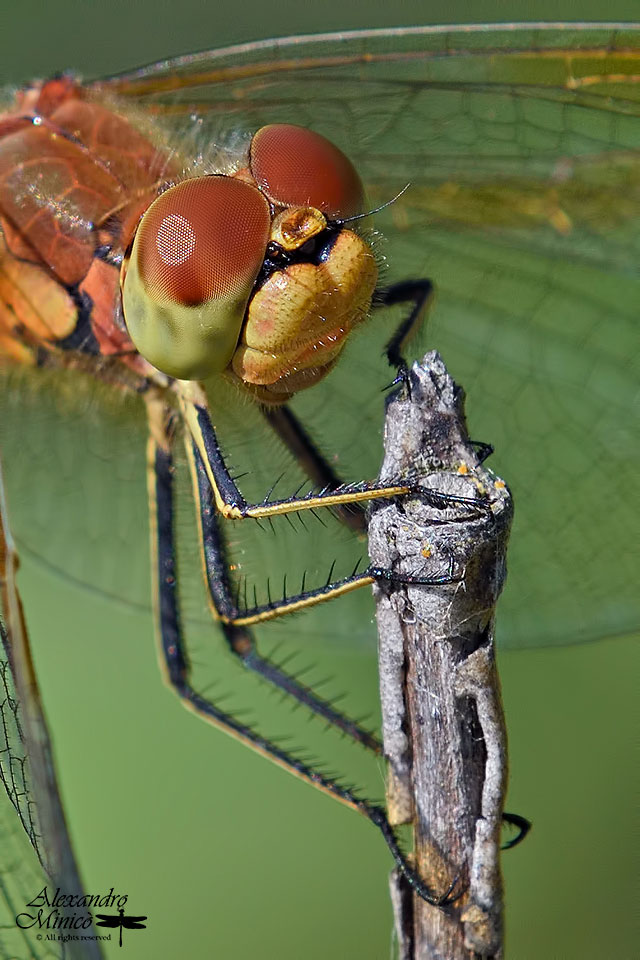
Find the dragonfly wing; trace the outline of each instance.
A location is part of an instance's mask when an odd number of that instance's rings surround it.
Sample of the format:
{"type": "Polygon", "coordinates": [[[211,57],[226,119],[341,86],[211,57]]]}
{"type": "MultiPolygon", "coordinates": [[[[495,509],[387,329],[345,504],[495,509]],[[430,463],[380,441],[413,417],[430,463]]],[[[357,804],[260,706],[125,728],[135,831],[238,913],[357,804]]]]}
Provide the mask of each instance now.
{"type": "Polygon", "coordinates": [[[45,371],[7,371],[0,383],[0,438],[3,444],[7,492],[16,540],[24,563],[33,561],[58,576],[135,609],[149,607],[150,589],[147,536],[144,451],[146,439],[144,411],[139,398],[114,396],[89,377],[76,371],[48,377],[45,371]],[[74,542],[74,551],[64,549],[67,542],[74,542]],[[134,538],[132,531],[142,528],[142,533],[134,538]]]}
{"type": "MultiPolygon", "coordinates": [[[[638,468],[632,411],[638,343],[640,184],[640,30],[619,25],[554,27],[524,26],[520,28],[431,28],[361,33],[258,44],[176,59],[94,86],[96,96],[115,94],[156,117],[203,167],[216,162],[222,148],[265,123],[284,121],[309,125],[338,143],[354,160],[364,178],[372,206],[390,200],[409,182],[409,190],[376,217],[385,282],[429,275],[437,287],[437,301],[430,315],[426,345],[440,349],[451,371],[465,387],[472,436],[495,444],[494,466],[513,487],[516,509],[508,583],[501,605],[498,630],[502,644],[513,646],[576,642],[636,630],[640,614],[633,570],[637,568],[637,518],[625,505],[638,468]]],[[[295,400],[295,409],[318,427],[325,451],[353,477],[371,476],[378,469],[381,408],[370,372],[390,327],[380,326],[376,335],[356,337],[344,360],[366,357],[364,372],[342,361],[325,383],[295,400]]],[[[389,372],[377,367],[381,385],[389,372]]]]}
{"type": "Polygon", "coordinates": [[[62,948],[53,944],[38,943],[28,930],[21,929],[16,924],[16,918],[42,889],[48,880],[41,863],[40,838],[28,780],[29,770],[19,718],[16,692],[8,662],[4,656],[0,658],[0,776],[4,788],[0,790],[0,956],[5,960],[9,958],[32,958],[39,960],[62,957],[62,948]]]}
{"type": "MultiPolygon", "coordinates": [[[[0,584],[2,647],[3,656],[0,660],[0,717],[1,721],[0,758],[0,775],[5,791],[0,808],[4,812],[8,798],[9,825],[1,824],[8,834],[7,844],[16,825],[12,814],[17,814],[32,848],[26,859],[31,862],[33,881],[38,883],[23,900],[11,895],[11,868],[16,869],[18,882],[22,879],[22,867],[5,860],[3,866],[10,866],[9,877],[0,877],[0,894],[4,900],[3,925],[8,931],[17,926],[26,943],[31,943],[30,926],[24,919],[38,913],[33,904],[47,884],[71,894],[79,895],[83,888],[71,843],[58,788],[51,743],[35,674],[24,615],[16,581],[18,564],[9,523],[9,518],[0,469],[0,584]]],[[[79,960],[99,960],[101,953],[97,942],[88,940],[84,945],[71,943],[68,954],[79,960]]]]}
{"type": "MultiPolygon", "coordinates": [[[[257,126],[279,120],[306,124],[327,135],[354,159],[365,180],[371,205],[389,201],[409,182],[411,188],[374,219],[381,234],[373,236],[385,283],[413,276],[432,277],[438,291],[424,341],[411,346],[413,357],[435,345],[467,392],[471,434],[496,446],[494,465],[515,490],[516,518],[498,630],[502,644],[513,646],[576,642],[636,630],[640,617],[634,581],[636,543],[626,502],[637,468],[630,403],[637,338],[640,119],[639,31],[631,27],[595,26],[397,30],[260,43],[171,60],[91,87],[92,93],[149,130],[148,118],[182,157],[186,171],[218,169],[257,126]]],[[[11,447],[9,485],[19,546],[54,571],[61,569],[59,544],[73,536],[78,545],[64,574],[91,588],[134,605],[149,605],[146,538],[133,534],[144,515],[144,434],[140,404],[115,405],[109,414],[87,396],[77,377],[65,384],[63,408],[37,392],[24,418],[31,388],[3,387],[2,428],[11,447]],[[56,467],[47,471],[47,497],[35,463],[49,464],[57,448],[56,467]]],[[[375,476],[381,459],[381,392],[390,375],[379,354],[399,311],[395,309],[355,335],[332,375],[293,403],[299,416],[312,429],[328,459],[347,480],[375,476]]],[[[245,485],[262,498],[285,463],[284,483],[296,487],[298,476],[265,432],[260,417],[232,405],[220,430],[245,485]]],[[[283,567],[302,551],[301,538],[261,543],[246,530],[236,533],[251,593],[254,572],[283,567]]],[[[368,634],[371,615],[366,599],[349,601],[342,639],[368,634]]],[[[296,622],[307,640],[327,635],[324,614],[296,622]]],[[[329,568],[338,534],[324,553],[318,536],[311,551],[318,573],[329,568]]],[[[200,596],[192,603],[190,617],[207,623],[207,605],[200,596]]],[[[297,559],[288,581],[295,589],[305,561],[297,559]]]]}

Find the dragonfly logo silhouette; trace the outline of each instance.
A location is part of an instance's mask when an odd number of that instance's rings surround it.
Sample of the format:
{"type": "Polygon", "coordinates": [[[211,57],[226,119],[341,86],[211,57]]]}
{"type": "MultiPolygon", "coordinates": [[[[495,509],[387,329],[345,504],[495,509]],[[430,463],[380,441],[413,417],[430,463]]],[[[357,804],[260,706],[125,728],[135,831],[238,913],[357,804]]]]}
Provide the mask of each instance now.
{"type": "Polygon", "coordinates": [[[122,932],[124,928],[131,930],[138,929],[146,929],[146,924],[141,922],[148,918],[145,916],[125,916],[123,908],[120,908],[118,915],[102,914],[96,914],[96,926],[114,928],[119,928],[119,946],[122,947],[122,932]]]}

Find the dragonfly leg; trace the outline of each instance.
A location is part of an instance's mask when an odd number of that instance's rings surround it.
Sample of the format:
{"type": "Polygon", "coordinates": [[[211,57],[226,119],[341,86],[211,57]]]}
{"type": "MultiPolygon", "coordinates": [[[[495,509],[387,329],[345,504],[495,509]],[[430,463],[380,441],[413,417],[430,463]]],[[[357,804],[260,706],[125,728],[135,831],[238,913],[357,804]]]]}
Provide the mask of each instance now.
{"type": "MultiPolygon", "coordinates": [[[[338,476],[316,445],[313,439],[299,419],[287,405],[283,405],[275,407],[263,407],[261,411],[267,423],[288,449],[315,486],[329,490],[335,490],[344,485],[344,481],[338,476]]],[[[359,503],[334,507],[335,514],[349,529],[362,534],[366,533],[367,526],[364,509],[359,503]]]]}
{"type": "MultiPolygon", "coordinates": [[[[308,686],[259,653],[252,635],[246,626],[269,618],[267,608],[240,612],[228,575],[225,546],[221,533],[206,473],[197,449],[193,448],[187,437],[187,448],[195,495],[198,505],[200,539],[207,587],[214,615],[221,621],[224,634],[231,651],[249,669],[258,674],[353,739],[377,754],[382,753],[382,745],[377,737],[341,712],[329,701],[320,697],[308,686]]],[[[278,605],[272,605],[274,615],[278,605]]]]}
{"type": "Polygon", "coordinates": [[[271,500],[269,491],[261,503],[247,503],[226,467],[209,414],[206,397],[200,386],[193,381],[175,381],[182,415],[205,467],[218,512],[227,519],[264,518],[323,507],[332,508],[392,498],[412,493],[422,497],[429,497],[433,504],[436,500],[443,506],[459,505],[476,511],[482,502],[474,497],[461,497],[429,491],[420,485],[418,477],[401,478],[386,482],[362,482],[345,484],[336,489],[324,489],[301,496],[295,494],[284,500],[271,500]]]}
{"type": "Polygon", "coordinates": [[[326,583],[319,587],[307,590],[303,586],[299,592],[287,595],[274,601],[271,597],[266,604],[240,607],[239,596],[235,596],[227,575],[225,552],[205,465],[196,446],[190,444],[187,438],[187,451],[191,467],[194,490],[199,506],[199,527],[208,587],[216,617],[225,623],[240,627],[263,622],[336,598],[363,586],[369,586],[380,580],[413,584],[440,586],[459,582],[460,577],[455,574],[450,560],[446,571],[429,575],[403,574],[370,565],[361,574],[354,570],[352,574],[339,580],[332,580],[332,568],[326,583]]]}
{"type": "Polygon", "coordinates": [[[502,815],[502,819],[503,823],[517,828],[518,832],[513,838],[502,845],[501,850],[507,850],[513,848],[525,839],[531,828],[531,822],[522,815],[510,813],[505,811],[502,815]]]}
{"type": "Polygon", "coordinates": [[[446,572],[430,576],[399,574],[391,570],[370,566],[362,574],[353,574],[340,580],[328,582],[324,585],[310,590],[302,590],[298,593],[285,595],[278,599],[269,599],[267,603],[237,609],[230,621],[237,626],[248,626],[266,622],[288,614],[296,613],[344,595],[352,590],[381,581],[429,586],[441,586],[459,582],[460,577],[456,576],[450,562],[446,572]]]}
{"type": "Polygon", "coordinates": [[[395,367],[399,373],[395,382],[406,382],[409,367],[403,353],[403,348],[412,335],[424,322],[426,311],[433,296],[434,291],[432,283],[427,278],[403,281],[375,291],[372,303],[373,308],[394,306],[403,303],[411,303],[411,308],[407,315],[401,320],[385,347],[385,354],[390,365],[395,367]]]}
{"type": "Polygon", "coordinates": [[[333,778],[298,758],[220,708],[193,688],[190,681],[190,665],[182,634],[178,601],[173,526],[173,509],[172,414],[160,401],[147,396],[150,424],[150,433],[147,450],[148,486],[153,551],[155,564],[154,589],[161,663],[166,681],[189,709],[213,725],[236,738],[285,769],[365,816],[380,830],[397,866],[413,889],[424,899],[433,905],[444,906],[458,898],[462,891],[455,892],[458,885],[457,876],[444,893],[438,895],[422,879],[402,853],[398,840],[383,808],[357,795],[353,790],[343,787],[333,778]]]}
{"type": "MultiPolygon", "coordinates": [[[[318,448],[313,439],[294,412],[286,405],[276,407],[262,408],[261,412],[271,428],[288,449],[297,462],[314,484],[318,487],[333,491],[344,485],[344,481],[338,476],[318,448]]],[[[358,534],[366,534],[367,527],[365,510],[361,504],[356,503],[334,507],[333,512],[344,525],[358,534]]],[[[476,449],[478,459],[482,464],[493,452],[493,447],[489,444],[470,441],[476,449]]]]}
{"type": "Polygon", "coordinates": [[[254,638],[248,629],[231,624],[223,624],[223,628],[229,648],[241,661],[243,665],[306,707],[331,725],[339,729],[347,736],[378,755],[382,755],[383,749],[380,739],[372,732],[364,728],[340,711],[328,700],[321,698],[309,687],[258,652],[254,638]]]}
{"type": "MultiPolygon", "coordinates": [[[[310,607],[314,596],[323,591],[327,596],[318,598],[317,602],[337,595],[336,584],[329,584],[318,591],[311,591],[260,607],[238,611],[228,579],[224,545],[205,470],[196,448],[192,446],[189,457],[200,510],[200,527],[208,589],[217,615],[222,621],[222,626],[229,648],[246,666],[367,748],[380,755],[383,751],[382,744],[377,737],[335,709],[331,703],[318,697],[315,692],[272,662],[259,654],[253,637],[246,625],[289,613],[288,603],[297,610],[302,603],[310,607]]],[[[503,817],[504,822],[517,827],[519,831],[516,837],[504,845],[504,849],[509,849],[525,838],[531,823],[518,815],[505,813],[503,817]]],[[[439,577],[405,577],[403,581],[439,584],[453,583],[457,580],[451,570],[439,577]]],[[[373,582],[373,574],[380,579],[399,578],[395,575],[380,569],[363,574],[363,583],[373,582]]],[[[341,583],[357,580],[354,575],[341,583]]]]}
{"type": "MultiPolygon", "coordinates": [[[[421,327],[426,318],[426,313],[434,295],[434,288],[430,280],[423,278],[414,280],[403,281],[375,291],[372,302],[372,308],[388,307],[403,303],[411,304],[411,310],[398,324],[392,336],[385,346],[384,352],[389,364],[397,369],[397,376],[389,386],[395,386],[400,383],[409,384],[408,375],[408,364],[403,353],[404,347],[413,334],[421,327]]],[[[493,452],[493,445],[480,441],[469,441],[475,447],[479,462],[484,462],[493,452]]]]}
{"type": "Polygon", "coordinates": [[[268,602],[250,607],[245,601],[240,605],[240,586],[234,591],[227,574],[228,567],[215,504],[211,492],[206,468],[198,449],[186,437],[187,454],[191,469],[194,494],[198,507],[198,524],[207,586],[215,617],[224,623],[240,627],[261,623],[329,601],[364,586],[370,586],[380,580],[400,583],[440,586],[458,582],[460,578],[456,574],[450,559],[445,570],[428,575],[403,574],[370,565],[363,572],[357,572],[358,563],[351,574],[339,580],[332,580],[333,566],[325,583],[312,589],[305,589],[304,578],[299,592],[284,594],[275,600],[269,595],[268,602]]]}

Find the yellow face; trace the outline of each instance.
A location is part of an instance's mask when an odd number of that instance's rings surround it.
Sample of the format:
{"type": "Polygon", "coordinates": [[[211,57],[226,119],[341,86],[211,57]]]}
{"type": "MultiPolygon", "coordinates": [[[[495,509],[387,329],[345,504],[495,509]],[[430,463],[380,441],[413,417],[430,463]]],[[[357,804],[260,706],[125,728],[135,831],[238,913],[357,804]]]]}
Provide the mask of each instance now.
{"type": "Polygon", "coordinates": [[[344,227],[344,219],[361,212],[364,204],[361,182],[349,160],[326,139],[306,129],[285,124],[261,128],[252,140],[247,168],[235,176],[207,176],[185,180],[162,193],[144,214],[122,272],[123,309],[129,333],[138,351],[159,370],[178,379],[201,379],[227,371],[264,403],[277,403],[316,382],[330,370],[353,327],[366,318],[377,279],[377,268],[371,248],[354,232],[344,227]]]}

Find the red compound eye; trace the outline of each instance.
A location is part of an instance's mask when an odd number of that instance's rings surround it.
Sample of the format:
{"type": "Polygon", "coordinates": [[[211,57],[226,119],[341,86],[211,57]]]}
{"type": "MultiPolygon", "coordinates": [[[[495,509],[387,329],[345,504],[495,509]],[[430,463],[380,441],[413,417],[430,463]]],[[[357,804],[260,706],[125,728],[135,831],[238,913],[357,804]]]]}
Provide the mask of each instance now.
{"type": "Polygon", "coordinates": [[[167,190],[149,208],[140,224],[136,246],[140,277],[147,292],[156,301],[163,300],[186,306],[194,306],[215,298],[241,296],[250,288],[262,265],[268,238],[270,215],[268,204],[258,190],[245,182],[222,176],[207,176],[187,180],[167,190]]]}
{"type": "Polygon", "coordinates": [[[305,128],[286,124],[273,124],[261,128],[253,137],[250,153],[251,172],[258,185],[272,202],[282,206],[312,206],[332,217],[346,217],[363,212],[363,188],[359,176],[351,162],[337,147],[324,137],[305,128]]]}

